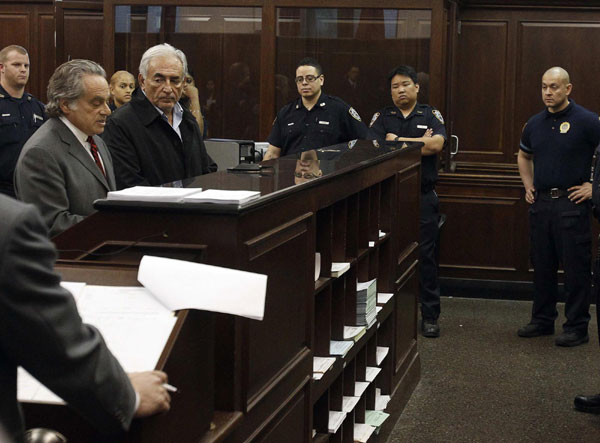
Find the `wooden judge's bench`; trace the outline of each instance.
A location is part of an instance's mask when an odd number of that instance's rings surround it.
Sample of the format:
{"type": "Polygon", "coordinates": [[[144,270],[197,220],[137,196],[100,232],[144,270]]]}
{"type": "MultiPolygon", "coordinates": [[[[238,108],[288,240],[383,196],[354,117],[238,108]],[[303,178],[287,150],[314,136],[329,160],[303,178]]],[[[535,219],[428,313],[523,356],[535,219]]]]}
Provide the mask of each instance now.
{"type": "Polygon", "coordinates": [[[24,403],[27,427],[49,427],[61,432],[72,442],[94,441],[167,442],[354,442],[354,424],[365,422],[365,411],[374,409],[377,395],[392,395],[386,411],[393,414],[370,441],[384,442],[420,377],[420,363],[417,349],[418,231],[420,184],[420,151],[418,147],[382,146],[368,140],[316,150],[317,159],[308,161],[291,156],[271,161],[258,173],[218,172],[171,185],[209,189],[240,189],[261,191],[261,197],[244,205],[96,201],[98,212],[53,239],[61,253],[57,268],[66,280],[108,285],[139,285],[135,279],[140,258],[147,254],[187,260],[267,274],[268,280],[264,320],[258,321],[223,314],[180,310],[176,326],[157,366],[168,373],[170,383],[181,391],[172,395],[172,409],[168,414],[135,421],[127,436],[104,438],[64,406],[24,403]],[[343,340],[344,326],[355,325],[357,312],[356,282],[377,278],[377,292],[395,294],[377,313],[377,320],[343,357],[339,357],[319,381],[313,379],[313,356],[330,356],[330,340],[343,340]],[[343,396],[355,396],[355,381],[366,381],[366,367],[382,368],[335,433],[328,433],[329,411],[341,411],[343,396]],[[350,269],[338,277],[331,277],[331,262],[350,262],[350,269]],[[320,275],[315,282],[315,253],[320,253],[320,275]],[[378,365],[378,350],[390,349],[378,365]]]}

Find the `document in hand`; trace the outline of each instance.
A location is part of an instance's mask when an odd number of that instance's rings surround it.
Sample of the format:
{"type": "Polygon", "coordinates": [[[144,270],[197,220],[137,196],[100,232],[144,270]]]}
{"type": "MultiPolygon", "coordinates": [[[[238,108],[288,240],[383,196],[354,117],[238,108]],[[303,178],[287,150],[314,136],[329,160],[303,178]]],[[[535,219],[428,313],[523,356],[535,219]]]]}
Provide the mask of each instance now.
{"type": "Polygon", "coordinates": [[[171,310],[192,309],[197,309],[243,316],[257,320],[263,320],[267,282],[267,275],[190,262],[151,256],[144,256],[141,261],[138,273],[138,281],[144,285],[161,303],[171,310]]]}
{"type": "Polygon", "coordinates": [[[169,187],[147,186],[137,186],[117,191],[111,191],[107,193],[107,200],[134,201],[165,202],[181,202],[185,196],[192,194],[201,192],[202,188],[177,188],[169,187]]]}

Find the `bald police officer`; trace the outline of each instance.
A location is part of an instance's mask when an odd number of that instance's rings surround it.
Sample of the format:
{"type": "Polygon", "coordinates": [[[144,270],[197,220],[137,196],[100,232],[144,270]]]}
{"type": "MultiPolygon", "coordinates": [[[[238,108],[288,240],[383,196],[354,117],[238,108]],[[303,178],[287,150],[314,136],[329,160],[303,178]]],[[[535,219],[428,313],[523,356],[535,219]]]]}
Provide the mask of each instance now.
{"type": "Polygon", "coordinates": [[[588,333],[591,275],[591,228],[590,223],[592,187],[590,182],[591,164],[594,151],[600,142],[600,122],[598,116],[568,99],[572,89],[568,73],[562,68],[554,67],[547,70],[542,77],[542,97],[546,109],[530,118],[523,130],[518,157],[518,167],[525,190],[525,198],[529,205],[531,259],[534,269],[534,292],[531,322],[518,330],[519,337],[533,337],[554,334],[554,322],[557,316],[557,279],[558,265],[562,264],[564,271],[564,286],[567,300],[565,306],[566,321],[563,325],[563,333],[554,340],[557,346],[575,346],[588,342],[588,333]]]}
{"type": "Polygon", "coordinates": [[[15,194],[13,183],[14,170],[20,153],[24,144],[29,138],[44,122],[46,117],[44,104],[24,90],[29,78],[30,64],[28,53],[23,47],[16,45],[11,45],[0,50],[0,192],[14,198],[15,194]]]}
{"type": "Polygon", "coordinates": [[[305,58],[298,63],[295,81],[300,97],[282,108],[278,113],[273,125],[271,133],[268,138],[269,146],[265,156],[266,160],[290,154],[297,153],[345,142],[356,139],[365,139],[367,135],[367,128],[361,120],[358,112],[351,107],[338,97],[327,95],[322,93],[324,78],[322,67],[317,61],[311,58],[305,58]]]}
{"type": "Polygon", "coordinates": [[[439,209],[439,201],[434,189],[438,178],[437,167],[437,154],[442,150],[446,139],[446,135],[443,117],[439,111],[428,105],[417,103],[419,88],[416,71],[412,67],[403,65],[392,70],[388,76],[393,104],[374,114],[370,124],[370,138],[425,143],[421,149],[421,197],[420,202],[419,267],[420,297],[422,318],[421,329],[423,336],[433,338],[438,337],[440,333],[438,322],[440,311],[440,291],[438,277],[438,266],[435,252],[438,235],[439,209]]]}

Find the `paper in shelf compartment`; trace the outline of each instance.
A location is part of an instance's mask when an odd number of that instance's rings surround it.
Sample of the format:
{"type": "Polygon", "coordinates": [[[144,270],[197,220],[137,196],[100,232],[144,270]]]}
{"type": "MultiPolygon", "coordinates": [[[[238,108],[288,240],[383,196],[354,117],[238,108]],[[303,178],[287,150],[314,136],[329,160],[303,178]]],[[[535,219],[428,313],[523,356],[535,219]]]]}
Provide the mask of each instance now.
{"type": "Polygon", "coordinates": [[[390,301],[393,298],[394,294],[392,293],[378,293],[377,296],[377,303],[383,305],[390,301]]]}
{"type": "Polygon", "coordinates": [[[346,262],[332,262],[331,267],[331,276],[334,277],[339,277],[345,273],[346,271],[350,269],[350,263],[346,262]]]}
{"type": "Polygon", "coordinates": [[[330,340],[330,355],[336,355],[345,356],[355,343],[352,341],[340,341],[330,340]]]}
{"type": "Polygon", "coordinates": [[[344,326],[344,340],[352,340],[356,342],[364,335],[366,331],[366,327],[364,326],[344,326]]]}
{"type": "Polygon", "coordinates": [[[347,413],[340,411],[329,411],[328,432],[334,434],[336,433],[346,417],[347,413]]]}
{"type": "Polygon", "coordinates": [[[354,443],[366,443],[374,432],[376,428],[368,424],[360,423],[354,423],[354,443]]]}
{"type": "Polygon", "coordinates": [[[389,347],[385,347],[377,346],[376,353],[376,362],[379,367],[387,355],[389,351],[389,347]]]}
{"type": "Polygon", "coordinates": [[[314,281],[316,281],[318,280],[320,275],[321,261],[321,254],[318,252],[316,252],[315,255],[315,264],[314,277],[314,281]]]}
{"type": "Polygon", "coordinates": [[[386,412],[373,410],[366,410],[365,415],[365,423],[366,423],[377,428],[381,426],[390,415],[386,412]]]}
{"type": "Polygon", "coordinates": [[[326,372],[332,367],[336,360],[336,357],[322,357],[314,356],[313,359],[313,379],[317,380],[321,379],[326,372]]]}
{"type": "Polygon", "coordinates": [[[358,397],[362,396],[362,395],[366,390],[368,387],[370,383],[369,382],[361,381],[355,381],[355,390],[354,395],[358,397]]]}
{"type": "Polygon", "coordinates": [[[367,366],[366,369],[365,380],[368,382],[373,382],[382,369],[378,367],[371,367],[367,366]]]}
{"type": "Polygon", "coordinates": [[[349,413],[355,408],[357,404],[360,399],[360,397],[354,396],[343,396],[342,407],[343,412],[348,413],[349,413]]]}
{"type": "Polygon", "coordinates": [[[388,395],[383,395],[381,394],[381,390],[380,388],[376,388],[375,403],[375,410],[378,411],[383,411],[387,406],[392,396],[388,395]]]}

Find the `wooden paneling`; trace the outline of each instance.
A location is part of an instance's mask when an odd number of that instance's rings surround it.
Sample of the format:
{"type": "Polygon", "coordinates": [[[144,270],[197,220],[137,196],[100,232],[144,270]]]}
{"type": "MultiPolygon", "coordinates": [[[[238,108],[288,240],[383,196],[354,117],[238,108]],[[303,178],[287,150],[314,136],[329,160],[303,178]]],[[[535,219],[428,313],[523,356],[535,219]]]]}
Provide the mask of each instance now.
{"type": "Polygon", "coordinates": [[[460,36],[458,40],[457,59],[457,77],[455,83],[454,133],[459,135],[461,142],[461,157],[468,157],[472,160],[505,162],[503,147],[505,120],[506,67],[508,26],[507,21],[462,21],[460,36]]]}
{"type": "Polygon", "coordinates": [[[10,44],[17,44],[27,48],[30,48],[30,39],[29,30],[30,16],[26,13],[11,13],[3,11],[0,14],[0,48],[4,47],[10,44]]]}
{"type": "Polygon", "coordinates": [[[80,58],[89,59],[103,65],[103,18],[102,11],[79,11],[65,10],[64,15],[64,52],[66,60],[80,58]]]}

